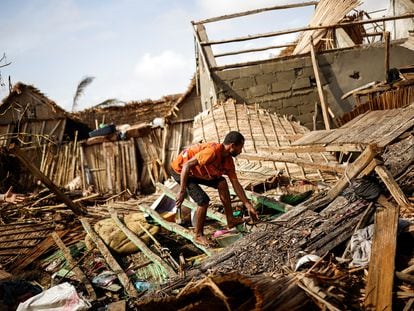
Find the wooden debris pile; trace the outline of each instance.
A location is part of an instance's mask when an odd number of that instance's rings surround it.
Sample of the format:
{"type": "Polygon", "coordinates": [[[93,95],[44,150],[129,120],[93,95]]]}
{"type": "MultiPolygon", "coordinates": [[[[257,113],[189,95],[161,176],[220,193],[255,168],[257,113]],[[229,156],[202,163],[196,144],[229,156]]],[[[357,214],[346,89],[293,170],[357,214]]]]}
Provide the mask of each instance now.
{"type": "MultiPolygon", "coordinates": [[[[413,258],[412,238],[414,214],[412,179],[414,158],[412,146],[414,120],[413,105],[395,110],[369,112],[342,128],[330,131],[317,131],[306,134],[288,148],[283,149],[284,153],[333,150],[349,152],[363,151],[355,161],[347,165],[345,173],[330,190],[296,207],[273,221],[260,222],[251,229],[251,233],[187,273],[187,282],[192,278],[199,280],[208,274],[217,275],[237,272],[244,275],[271,276],[277,279],[281,275],[292,275],[295,265],[302,256],[311,254],[321,259],[314,260],[314,266],[321,267],[321,272],[328,272],[323,276],[310,269],[306,274],[307,281],[298,276],[297,285],[303,289],[315,303],[332,310],[340,310],[344,304],[347,308],[365,308],[386,309],[393,305],[399,308],[408,310],[412,302],[413,285],[411,281],[413,258]],[[368,270],[366,265],[359,268],[347,267],[353,257],[350,239],[361,229],[373,223],[375,224],[372,242],[371,258],[368,270]],[[398,240],[407,239],[411,242],[408,253],[401,254],[397,251],[397,230],[399,217],[404,217],[411,225],[401,229],[405,234],[398,240]],[[331,261],[343,270],[342,275],[348,276],[348,282],[340,282],[347,278],[335,275],[335,269],[319,266],[320,262],[334,255],[337,259],[331,261]],[[321,280],[333,286],[313,288],[312,282],[322,284],[321,280]],[[401,264],[398,269],[409,275],[400,274],[396,271],[395,261],[401,264]],[[379,118],[388,122],[375,122],[379,118]],[[399,163],[394,169],[394,163],[399,163]],[[396,273],[398,279],[393,278],[396,273]]],[[[180,304],[183,297],[170,290],[169,295],[174,297],[167,301],[180,304]]],[[[189,301],[194,301],[194,305],[189,304],[191,310],[195,308],[198,301],[205,296],[201,291],[189,301]]],[[[175,283],[169,284],[165,289],[180,288],[179,284],[184,284],[181,279],[175,283]]],[[[148,296],[148,300],[142,302],[142,307],[153,302],[148,296]]],[[[232,296],[223,295],[230,301],[232,296]]]]}

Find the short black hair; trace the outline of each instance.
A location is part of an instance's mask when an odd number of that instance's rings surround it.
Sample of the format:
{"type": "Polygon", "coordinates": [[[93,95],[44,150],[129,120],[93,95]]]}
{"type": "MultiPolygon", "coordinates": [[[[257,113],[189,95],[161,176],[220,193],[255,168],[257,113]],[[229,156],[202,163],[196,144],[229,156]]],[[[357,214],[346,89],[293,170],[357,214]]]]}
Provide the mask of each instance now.
{"type": "Polygon", "coordinates": [[[236,131],[230,131],[225,137],[223,144],[228,145],[232,144],[239,145],[243,144],[245,142],[245,138],[244,137],[240,132],[236,131]]]}

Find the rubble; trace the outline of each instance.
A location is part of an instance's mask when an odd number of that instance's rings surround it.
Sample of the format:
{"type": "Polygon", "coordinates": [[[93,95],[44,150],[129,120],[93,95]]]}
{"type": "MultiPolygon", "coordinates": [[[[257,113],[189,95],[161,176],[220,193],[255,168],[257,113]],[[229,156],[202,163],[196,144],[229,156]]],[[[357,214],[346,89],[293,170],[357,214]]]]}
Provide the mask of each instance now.
{"type": "MultiPolygon", "coordinates": [[[[203,70],[198,72],[185,93],[166,97],[158,101],[131,102],[123,105],[94,107],[77,114],[68,114],[33,87],[18,82],[0,107],[0,135],[2,143],[0,173],[2,190],[11,185],[26,195],[24,202],[0,202],[0,303],[3,308],[23,310],[38,301],[58,299],[59,305],[65,305],[67,296],[77,298],[70,302],[80,309],[106,310],[182,310],[362,310],[409,310],[414,305],[414,203],[414,105],[412,101],[412,68],[408,66],[386,70],[385,81],[373,81],[353,89],[342,96],[342,100],[352,97],[356,104],[345,112],[348,103],[332,101],[333,95],[324,102],[327,84],[322,73],[323,61],[317,54],[334,46],[320,44],[339,33],[351,46],[364,36],[361,15],[342,17],[357,5],[357,1],[348,1],[341,14],[325,19],[320,16],[330,10],[327,1],[323,1],[311,25],[305,29],[291,56],[278,59],[286,62],[280,72],[273,68],[269,80],[281,72],[292,79],[302,79],[303,87],[293,88],[290,80],[281,95],[274,80],[263,90],[238,72],[230,87],[223,82],[223,76],[235,73],[210,62],[214,57],[209,46],[221,43],[208,40],[203,24],[214,20],[194,22],[198,54],[203,70]],[[212,141],[222,142],[226,133],[232,130],[243,132],[245,139],[244,150],[236,160],[236,169],[247,196],[259,212],[260,220],[227,229],[223,208],[217,193],[207,190],[212,201],[207,213],[206,231],[215,244],[213,248],[196,242],[192,231],[197,204],[186,198],[181,209],[175,207],[176,184],[169,179],[169,164],[182,148],[193,142],[212,141]],[[289,61],[310,49],[309,68],[290,68],[289,61]],[[292,106],[293,101],[315,92],[314,100],[321,103],[322,116],[317,104],[292,106]],[[266,108],[279,105],[279,99],[284,104],[276,110],[290,109],[298,114],[278,114],[266,108]],[[205,101],[207,91],[198,87],[213,84],[214,96],[205,101]],[[262,92],[260,101],[248,103],[249,96],[256,91],[262,92]],[[296,121],[305,115],[312,115],[312,126],[296,121]],[[312,34],[316,36],[315,46],[308,46],[312,34]],[[101,130],[110,128],[110,133],[103,135],[101,130]]],[[[247,216],[245,206],[232,196],[232,205],[235,217],[247,216]]],[[[389,66],[389,41],[383,44],[389,66]]],[[[263,70],[270,63],[253,63],[263,70]]],[[[242,68],[247,64],[236,64],[233,68],[242,68]]],[[[412,17],[412,13],[394,18],[412,17]]],[[[241,16],[258,12],[244,12],[241,16]]]]}

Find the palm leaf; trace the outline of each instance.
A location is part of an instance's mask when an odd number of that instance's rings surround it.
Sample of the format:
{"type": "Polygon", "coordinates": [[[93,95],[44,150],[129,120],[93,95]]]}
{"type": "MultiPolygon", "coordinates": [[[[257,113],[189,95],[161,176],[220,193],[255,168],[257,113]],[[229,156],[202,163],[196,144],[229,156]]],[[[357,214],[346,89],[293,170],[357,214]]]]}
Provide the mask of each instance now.
{"type": "Polygon", "coordinates": [[[94,79],[94,77],[86,77],[82,79],[82,81],[78,84],[77,89],[75,95],[73,99],[72,112],[74,112],[76,108],[78,99],[83,93],[85,89],[94,79]]]}
{"type": "Polygon", "coordinates": [[[115,98],[111,98],[113,99],[108,99],[94,106],[94,108],[103,108],[114,104],[121,103],[125,103],[115,98]]]}

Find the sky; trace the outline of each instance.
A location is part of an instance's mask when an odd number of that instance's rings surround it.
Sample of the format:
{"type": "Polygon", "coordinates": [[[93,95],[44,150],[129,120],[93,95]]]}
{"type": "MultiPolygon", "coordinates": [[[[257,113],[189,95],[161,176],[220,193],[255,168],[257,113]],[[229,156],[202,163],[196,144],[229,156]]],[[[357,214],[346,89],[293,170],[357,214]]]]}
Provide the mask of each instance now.
{"type": "MultiPolygon", "coordinates": [[[[195,71],[195,56],[193,33],[191,22],[212,17],[254,9],[304,1],[262,0],[113,0],[1,0],[0,5],[0,59],[4,52],[10,65],[0,69],[1,78],[5,85],[0,86],[0,99],[8,95],[8,79],[9,75],[13,84],[19,81],[34,86],[67,111],[72,111],[73,99],[78,83],[85,77],[90,76],[95,78],[79,99],[75,110],[81,110],[98,104],[108,99],[114,98],[126,102],[134,100],[158,99],[166,95],[186,92],[195,71]]],[[[308,25],[312,15],[313,7],[306,7],[264,13],[208,24],[205,24],[210,41],[294,28],[308,25]]],[[[214,46],[215,53],[293,42],[295,35],[286,35],[263,40],[255,40],[238,43],[214,46]]],[[[217,58],[219,65],[274,56],[276,51],[271,50],[253,54],[249,53],[237,57],[217,58]]],[[[386,8],[389,0],[366,0],[362,6],[368,12],[386,8]]]]}

